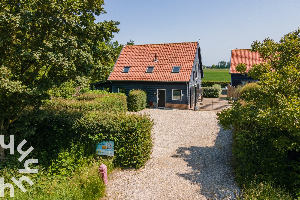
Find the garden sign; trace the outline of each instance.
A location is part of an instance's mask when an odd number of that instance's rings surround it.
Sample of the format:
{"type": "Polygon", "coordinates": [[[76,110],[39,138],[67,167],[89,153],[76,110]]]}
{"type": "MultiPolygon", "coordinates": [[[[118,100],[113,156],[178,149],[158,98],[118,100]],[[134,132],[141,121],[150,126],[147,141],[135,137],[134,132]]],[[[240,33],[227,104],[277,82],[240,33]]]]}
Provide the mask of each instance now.
{"type": "Polygon", "coordinates": [[[100,143],[97,143],[96,149],[96,153],[99,155],[115,156],[114,155],[114,142],[112,141],[104,141],[100,143]]]}

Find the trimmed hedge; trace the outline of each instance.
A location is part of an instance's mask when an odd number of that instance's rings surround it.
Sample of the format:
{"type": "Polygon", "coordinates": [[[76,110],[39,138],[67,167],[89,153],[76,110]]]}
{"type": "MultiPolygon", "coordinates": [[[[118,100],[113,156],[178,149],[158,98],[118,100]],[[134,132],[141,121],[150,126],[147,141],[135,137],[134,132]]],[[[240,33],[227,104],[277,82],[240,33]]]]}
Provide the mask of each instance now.
{"type": "MultiPolygon", "coordinates": [[[[39,159],[39,164],[48,168],[56,161],[58,165],[67,166],[70,171],[74,170],[74,166],[80,163],[83,157],[95,156],[96,143],[107,140],[115,141],[115,154],[113,161],[116,166],[125,167],[133,167],[138,168],[142,166],[150,157],[152,146],[151,130],[154,122],[146,115],[126,114],[127,108],[126,95],[113,93],[112,94],[86,94],[70,100],[60,99],[55,99],[51,101],[47,101],[44,106],[40,109],[35,110],[31,109],[25,110],[23,114],[8,131],[8,134],[17,135],[22,135],[21,141],[14,141],[19,144],[24,138],[31,143],[35,150],[31,155],[39,159]],[[60,157],[60,152],[72,152],[68,154],[67,158],[60,157]]],[[[57,168],[59,172],[54,172],[60,174],[59,168],[57,168]]]]}
{"type": "Polygon", "coordinates": [[[127,110],[127,102],[125,94],[119,93],[97,94],[91,94],[87,93],[81,95],[75,99],[68,100],[64,99],[57,98],[50,101],[45,102],[43,108],[60,109],[78,110],[83,111],[98,111],[119,112],[126,112],[127,110]]]}
{"type": "Polygon", "coordinates": [[[223,88],[227,87],[228,84],[232,84],[231,83],[230,81],[202,81],[201,84],[202,87],[211,87],[215,84],[217,84],[221,85],[221,88],[223,88]]]}
{"type": "Polygon", "coordinates": [[[222,90],[221,85],[217,84],[214,84],[212,87],[216,88],[219,92],[219,96],[218,97],[222,94],[222,90]]]}
{"type": "Polygon", "coordinates": [[[217,84],[216,84],[214,85],[212,86],[214,87],[202,87],[203,89],[203,97],[208,98],[217,98],[221,95],[222,89],[221,91],[221,86],[217,84]]]}
{"type": "Polygon", "coordinates": [[[141,90],[134,90],[136,89],[129,91],[128,100],[128,110],[131,111],[139,111],[145,109],[147,104],[147,95],[145,91],[141,90]]]}
{"type": "Polygon", "coordinates": [[[152,131],[153,121],[146,115],[137,115],[121,113],[118,114],[95,112],[88,113],[76,122],[73,128],[75,129],[78,135],[85,135],[86,138],[90,139],[90,144],[95,144],[101,141],[114,141],[115,145],[115,153],[114,162],[117,166],[126,167],[132,167],[139,168],[145,164],[145,163],[150,157],[152,146],[151,129],[152,131]]]}
{"type": "MultiPolygon", "coordinates": [[[[96,111],[86,112],[68,110],[64,109],[60,110],[48,110],[31,111],[28,115],[32,114],[37,115],[33,112],[40,112],[43,117],[28,121],[25,126],[23,121],[16,121],[16,125],[9,130],[9,133],[20,134],[20,131],[26,131],[26,127],[30,128],[34,128],[34,134],[26,134],[18,141],[14,141],[19,143],[25,138],[35,148],[31,156],[39,159],[39,164],[47,168],[52,167],[53,160],[56,160],[58,165],[64,168],[68,166],[66,170],[73,171],[75,165],[80,164],[82,158],[95,155],[96,151],[96,143],[107,140],[115,142],[115,155],[112,162],[117,166],[124,167],[131,167],[140,168],[150,157],[152,146],[151,129],[152,131],[153,122],[148,115],[127,114],[124,112],[117,113],[96,111]],[[60,157],[60,152],[69,152],[68,158],[60,157]],[[22,125],[23,129],[19,129],[18,124],[22,125]]],[[[57,171],[61,171],[58,166],[57,171]]],[[[28,148],[25,144],[25,149],[28,148]]]]}

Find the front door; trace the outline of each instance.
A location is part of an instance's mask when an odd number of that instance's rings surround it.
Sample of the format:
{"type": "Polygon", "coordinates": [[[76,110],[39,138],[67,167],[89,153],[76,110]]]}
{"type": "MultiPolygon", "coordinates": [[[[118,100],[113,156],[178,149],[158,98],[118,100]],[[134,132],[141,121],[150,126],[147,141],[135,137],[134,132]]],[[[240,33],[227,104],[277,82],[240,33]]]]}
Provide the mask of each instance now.
{"type": "Polygon", "coordinates": [[[158,107],[165,107],[165,90],[158,90],[158,107]]]}

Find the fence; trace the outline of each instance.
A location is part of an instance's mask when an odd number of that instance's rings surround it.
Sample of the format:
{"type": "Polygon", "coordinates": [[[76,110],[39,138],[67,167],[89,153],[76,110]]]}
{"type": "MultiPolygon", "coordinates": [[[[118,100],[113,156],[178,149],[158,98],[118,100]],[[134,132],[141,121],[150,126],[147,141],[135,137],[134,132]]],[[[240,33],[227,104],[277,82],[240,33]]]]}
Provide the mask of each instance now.
{"type": "Polygon", "coordinates": [[[232,98],[236,99],[238,97],[238,93],[236,91],[236,87],[233,86],[229,84],[227,86],[227,96],[228,98],[232,98]]]}

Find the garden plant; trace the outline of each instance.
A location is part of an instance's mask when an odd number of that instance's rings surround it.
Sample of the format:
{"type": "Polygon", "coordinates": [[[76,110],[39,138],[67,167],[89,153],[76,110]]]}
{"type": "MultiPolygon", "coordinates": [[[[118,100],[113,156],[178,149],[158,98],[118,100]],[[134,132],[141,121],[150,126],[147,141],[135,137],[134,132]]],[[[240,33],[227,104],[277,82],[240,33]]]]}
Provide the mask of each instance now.
{"type": "MultiPolygon", "coordinates": [[[[234,167],[237,181],[244,190],[244,197],[247,199],[290,199],[300,197],[300,121],[300,33],[300,29],[284,35],[278,43],[268,38],[261,42],[255,41],[252,45],[252,51],[258,51],[265,62],[260,64],[255,65],[247,72],[250,77],[259,80],[257,83],[245,86],[241,90],[239,95],[240,99],[234,103],[230,109],[225,110],[218,114],[219,121],[222,126],[227,129],[233,128],[234,134],[234,144],[233,148],[234,160],[234,167]]],[[[237,68],[241,74],[246,72],[245,64],[241,63],[237,68]]]]}

